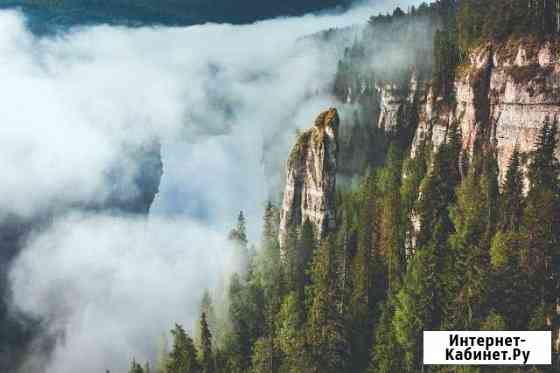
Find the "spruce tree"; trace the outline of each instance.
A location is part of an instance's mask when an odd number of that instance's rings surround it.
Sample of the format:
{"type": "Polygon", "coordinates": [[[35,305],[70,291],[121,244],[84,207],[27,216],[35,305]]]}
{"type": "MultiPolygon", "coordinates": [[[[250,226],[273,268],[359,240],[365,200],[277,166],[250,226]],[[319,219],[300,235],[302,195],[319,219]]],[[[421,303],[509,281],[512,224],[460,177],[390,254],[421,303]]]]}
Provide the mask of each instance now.
{"type": "Polygon", "coordinates": [[[390,292],[397,292],[400,287],[403,275],[405,271],[404,234],[401,224],[401,207],[400,194],[402,167],[401,153],[396,146],[390,145],[386,168],[382,169],[378,178],[379,188],[382,194],[382,198],[379,210],[379,236],[378,249],[384,260],[386,265],[387,281],[387,287],[390,292]]]}
{"type": "Polygon", "coordinates": [[[560,173],[560,166],[555,156],[555,152],[557,144],[557,124],[548,120],[544,124],[539,135],[528,169],[529,190],[524,213],[522,233],[525,237],[525,260],[522,264],[527,270],[534,288],[535,302],[543,305],[545,317],[556,338],[559,328],[556,315],[556,306],[559,302],[558,297],[560,274],[560,233],[557,228],[560,223],[560,199],[558,183],[558,177],[560,173]]]}
{"type": "Polygon", "coordinates": [[[254,364],[258,364],[263,369],[270,369],[270,372],[277,372],[278,349],[274,343],[276,336],[275,320],[279,312],[286,289],[285,270],[281,264],[282,262],[279,242],[278,237],[279,216],[277,208],[269,202],[265,210],[263,226],[262,246],[258,259],[258,276],[262,285],[262,293],[264,297],[264,303],[263,315],[264,313],[263,337],[258,340],[259,345],[254,347],[253,358],[252,357],[254,370],[260,369],[254,364]],[[254,360],[257,359],[258,363],[254,360]]]}
{"type": "Polygon", "coordinates": [[[357,193],[357,197],[352,209],[357,212],[353,226],[356,231],[357,243],[349,245],[356,250],[352,257],[351,272],[351,288],[349,292],[349,303],[347,315],[348,322],[351,358],[349,371],[363,372],[369,363],[375,321],[379,318],[379,306],[384,300],[387,292],[386,267],[379,248],[379,212],[380,207],[376,198],[381,194],[376,176],[368,175],[364,179],[357,193]]]}
{"type": "Polygon", "coordinates": [[[253,350],[251,373],[272,373],[278,371],[277,362],[277,358],[275,355],[274,341],[269,337],[261,337],[255,342],[253,350]]]}
{"type": "MultiPolygon", "coordinates": [[[[395,308],[393,320],[394,336],[403,352],[403,371],[412,372],[418,369],[422,363],[422,331],[427,330],[433,330],[440,325],[443,293],[439,276],[441,272],[440,248],[435,241],[420,249],[413,258],[403,286],[395,298],[395,308]]],[[[438,231],[444,230],[440,222],[434,229],[438,231]]]]}
{"type": "Polygon", "coordinates": [[[421,196],[416,207],[415,211],[420,223],[420,230],[417,236],[417,245],[420,247],[424,246],[434,239],[438,239],[440,244],[447,240],[447,236],[454,230],[449,215],[448,207],[452,205],[455,201],[455,191],[461,180],[461,149],[462,145],[461,136],[457,123],[453,123],[450,127],[445,144],[441,145],[434,157],[433,165],[431,170],[423,182],[421,188],[421,196]],[[434,236],[436,224],[440,224],[441,230],[438,237],[434,236]]]}
{"type": "Polygon", "coordinates": [[[174,329],[171,332],[173,339],[173,346],[167,362],[167,373],[199,373],[201,370],[197,357],[197,352],[193,340],[185,331],[181,325],[176,324],[174,329]]]}
{"type": "Polygon", "coordinates": [[[246,229],[246,220],[244,215],[242,211],[238,215],[236,226],[230,232],[228,237],[229,241],[233,244],[233,249],[235,250],[237,262],[237,270],[239,273],[243,273],[248,270],[250,264],[251,258],[250,259],[251,254],[249,249],[247,236],[246,229]]]}
{"type": "Polygon", "coordinates": [[[382,306],[380,319],[376,325],[374,339],[371,356],[371,362],[367,373],[385,373],[402,372],[406,370],[403,364],[403,349],[397,339],[393,323],[393,319],[395,314],[395,307],[393,298],[389,298],[382,306]]]}
{"type": "Polygon", "coordinates": [[[487,190],[488,183],[483,182],[487,177],[477,178],[474,168],[462,183],[457,192],[457,203],[450,209],[454,230],[449,240],[449,253],[446,257],[446,266],[444,274],[444,285],[446,289],[446,325],[457,330],[471,330],[477,328],[481,321],[482,311],[486,305],[487,295],[487,284],[489,272],[489,241],[485,238],[493,236],[489,211],[492,204],[487,190]]]}
{"type": "Polygon", "coordinates": [[[511,157],[508,168],[502,188],[500,208],[500,215],[499,228],[503,231],[519,231],[521,225],[523,213],[523,176],[521,168],[521,161],[519,152],[516,146],[511,157]]]}
{"type": "Polygon", "coordinates": [[[537,305],[532,294],[532,287],[527,273],[521,265],[522,261],[523,236],[519,233],[512,230],[510,231],[498,231],[493,240],[491,247],[491,256],[492,274],[488,281],[491,284],[490,291],[492,302],[488,305],[497,312],[503,319],[507,330],[522,330],[526,329],[531,318],[531,314],[537,305]]]}
{"type": "Polygon", "coordinates": [[[307,330],[307,338],[312,356],[313,372],[333,373],[343,371],[348,367],[348,361],[349,349],[344,318],[339,306],[341,294],[337,279],[336,250],[333,240],[326,239],[321,245],[314,257],[311,274],[312,278],[312,285],[310,285],[311,305],[309,312],[307,330]]]}
{"type": "Polygon", "coordinates": [[[305,325],[305,311],[295,292],[291,292],[285,297],[276,319],[276,330],[277,328],[276,342],[282,354],[283,358],[282,371],[297,372],[305,372],[309,367],[310,361],[308,352],[309,348],[306,342],[305,325]]]}
{"type": "Polygon", "coordinates": [[[265,303],[263,287],[258,276],[254,276],[254,273],[248,272],[244,282],[238,274],[233,275],[230,283],[229,294],[229,315],[231,326],[231,330],[227,337],[227,347],[229,354],[229,369],[238,372],[245,372],[250,368],[253,350],[252,350],[254,342],[264,334],[265,326],[265,303]]]}
{"type": "MultiPolygon", "coordinates": [[[[208,328],[213,339],[214,342],[218,334],[218,321],[214,307],[213,303],[212,298],[208,289],[206,289],[203,294],[199,310],[199,314],[204,314],[208,328]]],[[[202,336],[202,331],[200,328],[201,324],[199,324],[199,328],[197,330],[196,341],[200,344],[202,336]]]]}
{"type": "Polygon", "coordinates": [[[130,368],[129,369],[129,373],[144,373],[144,370],[140,364],[136,362],[136,361],[133,357],[133,359],[131,362],[130,368]]]}
{"type": "Polygon", "coordinates": [[[214,373],[214,364],[212,348],[212,337],[207,320],[206,313],[202,313],[200,321],[200,336],[199,359],[202,373],[214,373]]]}

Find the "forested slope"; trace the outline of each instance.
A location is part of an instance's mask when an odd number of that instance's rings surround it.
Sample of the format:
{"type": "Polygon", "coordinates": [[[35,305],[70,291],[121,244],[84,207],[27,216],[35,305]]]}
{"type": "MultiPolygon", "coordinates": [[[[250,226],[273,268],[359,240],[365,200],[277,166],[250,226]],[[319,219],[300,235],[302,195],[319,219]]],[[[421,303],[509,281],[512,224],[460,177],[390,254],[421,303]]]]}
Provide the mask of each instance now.
{"type": "Polygon", "coordinates": [[[560,103],[559,3],[548,0],[445,0],[407,10],[372,17],[362,36],[349,46],[334,78],[333,94],[339,99],[339,109],[350,111],[332,143],[340,144],[335,161],[316,156],[325,144],[308,139],[315,129],[304,133],[292,150],[287,175],[304,172],[299,183],[289,183],[292,195],[314,186],[302,205],[318,207],[299,215],[314,217],[286,220],[301,204],[284,205],[281,224],[279,209],[270,202],[265,211],[262,238],[253,246],[248,243],[243,213],[229,238],[245,264],[221,292],[207,293],[201,305],[201,319],[192,339],[180,324],[172,330],[173,344],[150,369],[132,361],[131,372],[153,371],[171,373],[212,372],[471,372],[515,371],[548,372],[558,371],[560,263],[560,202],[557,122],[560,103]],[[554,365],[550,367],[510,368],[487,368],[421,367],[423,330],[553,330],[554,365]],[[339,184],[334,195],[329,184],[319,182],[338,176],[352,177],[359,182],[339,184]],[[336,224],[326,229],[316,224],[333,214],[336,224]],[[293,162],[294,157],[305,156],[306,162],[293,162]],[[307,164],[317,165],[319,169],[306,169],[307,164]],[[321,203],[330,194],[334,200],[321,203]]]}

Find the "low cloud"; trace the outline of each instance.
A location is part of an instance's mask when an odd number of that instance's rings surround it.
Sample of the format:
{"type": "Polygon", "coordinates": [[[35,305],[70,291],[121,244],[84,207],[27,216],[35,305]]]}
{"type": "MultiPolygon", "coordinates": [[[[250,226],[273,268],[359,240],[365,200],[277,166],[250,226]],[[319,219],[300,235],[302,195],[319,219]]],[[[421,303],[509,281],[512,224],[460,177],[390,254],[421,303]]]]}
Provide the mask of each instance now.
{"type": "MultiPolygon", "coordinates": [[[[16,261],[10,276],[11,282],[17,291],[17,305],[29,315],[43,319],[48,336],[59,336],[58,343],[52,354],[47,372],[68,373],[77,371],[102,372],[109,368],[114,372],[125,371],[130,356],[153,360],[159,336],[177,321],[190,327],[195,319],[201,293],[206,287],[215,288],[223,284],[226,276],[236,269],[234,252],[222,234],[185,219],[137,219],[108,216],[95,216],[72,215],[61,219],[47,232],[35,238],[16,261]]],[[[29,364],[34,364],[37,357],[32,354],[29,364]]]]}

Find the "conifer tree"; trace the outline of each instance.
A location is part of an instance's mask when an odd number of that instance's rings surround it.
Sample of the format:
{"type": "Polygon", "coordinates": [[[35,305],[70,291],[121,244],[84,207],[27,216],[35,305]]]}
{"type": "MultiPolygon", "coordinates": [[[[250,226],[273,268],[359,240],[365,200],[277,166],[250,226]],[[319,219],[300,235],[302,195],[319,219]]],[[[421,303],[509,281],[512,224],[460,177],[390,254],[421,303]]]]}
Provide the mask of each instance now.
{"type": "Polygon", "coordinates": [[[492,277],[488,280],[491,285],[491,298],[494,301],[488,306],[493,308],[503,319],[506,327],[505,330],[522,330],[527,328],[529,322],[533,311],[536,306],[532,293],[532,289],[527,272],[521,267],[523,238],[520,233],[511,230],[509,231],[498,231],[493,240],[490,253],[491,253],[492,277]]]}
{"type": "Polygon", "coordinates": [[[310,288],[311,299],[311,306],[309,312],[307,330],[307,338],[312,356],[311,364],[314,372],[334,373],[344,371],[348,364],[348,357],[349,349],[343,315],[339,307],[339,302],[341,298],[340,290],[337,279],[336,256],[335,258],[336,249],[333,241],[328,239],[321,243],[320,248],[314,257],[311,274],[312,278],[312,284],[310,288]]]}
{"type": "Polygon", "coordinates": [[[502,190],[500,208],[500,218],[499,227],[503,232],[512,231],[519,231],[521,225],[523,213],[523,176],[521,168],[521,163],[519,151],[516,146],[511,157],[503,185],[502,190]]]}
{"type": "Polygon", "coordinates": [[[246,230],[246,220],[244,215],[242,211],[238,215],[236,227],[231,230],[229,234],[229,239],[233,244],[235,250],[238,257],[239,264],[239,271],[242,272],[246,271],[250,263],[250,255],[246,230]]]}
{"type": "Polygon", "coordinates": [[[534,301],[542,305],[547,322],[555,335],[558,335],[558,325],[556,316],[556,304],[558,304],[559,277],[560,271],[560,233],[557,228],[560,223],[560,202],[558,182],[560,167],[555,155],[557,140],[557,125],[547,120],[544,124],[536,144],[536,148],[532,155],[528,170],[529,189],[524,214],[522,232],[526,239],[524,256],[525,260],[522,264],[527,270],[533,286],[534,301]]]}
{"type": "Polygon", "coordinates": [[[173,346],[167,362],[167,373],[200,373],[200,366],[198,362],[196,349],[193,341],[189,335],[185,331],[181,325],[176,324],[174,329],[171,332],[173,339],[173,346]]]}
{"type": "Polygon", "coordinates": [[[129,369],[129,373],[144,373],[144,370],[140,364],[136,362],[134,358],[133,359],[131,362],[130,368],[129,369]]]}
{"type": "Polygon", "coordinates": [[[259,345],[255,347],[253,354],[253,367],[255,371],[266,369],[270,369],[270,372],[277,372],[278,349],[275,345],[276,332],[275,321],[279,312],[286,289],[285,271],[282,265],[280,246],[278,240],[279,215],[277,209],[273,204],[269,202],[265,210],[263,228],[262,244],[261,251],[258,258],[258,274],[262,287],[262,293],[264,298],[263,321],[264,323],[262,332],[264,336],[258,340],[259,345]],[[262,369],[255,365],[258,364],[262,369]]]}
{"type": "Polygon", "coordinates": [[[316,247],[316,237],[312,223],[308,220],[306,220],[303,225],[297,247],[298,247],[298,259],[296,263],[298,273],[296,274],[298,283],[296,290],[300,292],[300,293],[303,298],[305,287],[309,285],[311,281],[309,273],[310,267],[316,247]]]}
{"type": "Polygon", "coordinates": [[[386,293],[386,271],[385,264],[380,255],[378,245],[379,227],[377,215],[379,208],[376,200],[379,193],[375,175],[366,175],[357,193],[358,195],[352,209],[357,212],[353,225],[357,236],[357,243],[349,245],[356,250],[352,257],[351,272],[351,288],[349,292],[349,303],[347,314],[351,356],[349,371],[363,372],[368,365],[370,358],[370,351],[373,335],[374,323],[379,317],[379,304],[384,301],[386,293]]]}
{"type": "MultiPolygon", "coordinates": [[[[202,297],[201,302],[199,309],[199,314],[204,314],[208,328],[212,337],[213,341],[215,341],[218,334],[218,321],[211,296],[209,290],[205,289],[202,297]]],[[[201,324],[198,324],[199,327],[196,331],[196,340],[198,345],[200,344],[202,336],[201,324]]]]}
{"type": "Polygon", "coordinates": [[[231,324],[231,330],[227,338],[227,349],[229,353],[229,369],[236,372],[245,372],[250,368],[252,356],[252,348],[256,340],[262,336],[265,328],[265,316],[264,295],[262,287],[257,277],[253,277],[249,272],[244,282],[238,274],[234,274],[231,279],[229,291],[229,316],[231,324]]]}
{"type": "Polygon", "coordinates": [[[269,201],[265,209],[263,220],[264,220],[263,224],[262,245],[265,248],[273,244],[277,241],[278,236],[279,222],[279,216],[278,209],[269,201]]]}
{"type": "Polygon", "coordinates": [[[471,330],[477,327],[481,321],[480,317],[484,317],[481,311],[486,304],[487,294],[487,284],[489,272],[489,242],[484,238],[494,233],[488,233],[491,225],[489,210],[492,203],[489,199],[489,193],[486,189],[487,185],[484,181],[486,177],[478,178],[473,168],[457,190],[457,202],[451,209],[451,217],[454,227],[454,231],[449,240],[449,253],[446,257],[445,283],[448,304],[446,308],[446,325],[463,330],[471,330]]]}
{"type": "Polygon", "coordinates": [[[419,147],[416,156],[407,160],[403,168],[403,180],[400,192],[401,208],[401,224],[405,248],[408,249],[407,256],[411,255],[410,249],[413,247],[414,227],[413,221],[414,217],[414,208],[418,200],[422,181],[425,177],[428,171],[428,166],[431,146],[424,141],[419,147]]]}
{"type": "Polygon", "coordinates": [[[283,357],[282,371],[297,372],[305,372],[309,367],[308,345],[306,343],[304,310],[295,292],[291,292],[285,297],[276,321],[277,332],[276,341],[283,357]]]}
{"type": "MultiPolygon", "coordinates": [[[[403,286],[395,298],[395,308],[393,320],[394,335],[403,352],[403,372],[413,372],[421,366],[422,346],[422,331],[427,330],[432,330],[440,324],[443,293],[439,276],[441,272],[441,264],[440,253],[442,249],[435,240],[426,246],[419,249],[413,258],[403,286]]],[[[440,222],[434,229],[440,232],[444,229],[440,222]]]]}
{"type": "Polygon", "coordinates": [[[277,362],[277,357],[275,356],[274,341],[269,337],[261,337],[255,342],[253,350],[251,373],[272,373],[278,371],[277,362]]]}
{"type": "Polygon", "coordinates": [[[449,216],[448,207],[452,205],[455,201],[455,191],[461,180],[460,159],[461,161],[461,149],[462,145],[461,136],[457,123],[453,123],[450,127],[447,137],[446,143],[442,144],[434,157],[433,165],[431,170],[423,182],[421,188],[421,195],[415,211],[419,219],[420,226],[420,230],[417,236],[417,243],[418,247],[423,247],[435,238],[442,240],[438,244],[443,244],[453,229],[452,223],[449,216]],[[434,236],[434,228],[436,224],[440,225],[441,230],[438,237],[434,236]]]}
{"type": "Polygon", "coordinates": [[[212,348],[212,337],[207,320],[206,313],[202,313],[200,321],[200,329],[201,333],[200,338],[199,359],[202,373],[214,373],[214,364],[212,348]]]}
{"type": "Polygon", "coordinates": [[[375,333],[371,356],[371,362],[367,373],[385,373],[402,372],[406,370],[403,364],[403,351],[401,346],[397,339],[393,323],[393,319],[395,314],[395,306],[392,296],[382,305],[381,316],[375,328],[375,333]]]}
{"type": "Polygon", "coordinates": [[[397,292],[400,287],[404,272],[405,260],[403,232],[401,224],[400,186],[402,170],[402,163],[400,151],[393,145],[390,146],[387,162],[387,166],[381,171],[379,179],[379,188],[383,195],[380,207],[380,227],[378,248],[386,264],[387,282],[387,287],[390,292],[397,292]]]}

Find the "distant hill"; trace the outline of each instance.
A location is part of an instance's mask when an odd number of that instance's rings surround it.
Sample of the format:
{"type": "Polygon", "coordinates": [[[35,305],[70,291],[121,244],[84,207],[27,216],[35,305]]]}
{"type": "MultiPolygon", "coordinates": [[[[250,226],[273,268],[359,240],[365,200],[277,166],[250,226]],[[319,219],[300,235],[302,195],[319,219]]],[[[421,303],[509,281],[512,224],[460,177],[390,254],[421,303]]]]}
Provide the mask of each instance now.
{"type": "Polygon", "coordinates": [[[0,0],[0,9],[18,8],[24,11],[28,17],[29,27],[36,33],[48,33],[74,26],[98,24],[102,23],[134,26],[147,25],[160,25],[181,26],[211,22],[241,24],[281,16],[290,16],[340,7],[345,8],[353,1],[350,0],[213,0],[56,0],[0,0]]]}

